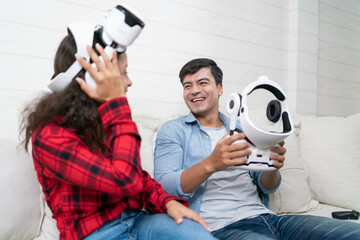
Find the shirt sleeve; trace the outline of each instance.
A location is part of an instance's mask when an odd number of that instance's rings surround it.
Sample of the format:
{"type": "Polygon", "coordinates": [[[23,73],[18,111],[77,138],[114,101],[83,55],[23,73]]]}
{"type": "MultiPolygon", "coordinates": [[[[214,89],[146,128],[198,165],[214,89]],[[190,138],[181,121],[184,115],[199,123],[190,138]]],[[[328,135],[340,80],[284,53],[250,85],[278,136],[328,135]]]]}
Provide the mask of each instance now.
{"type": "Polygon", "coordinates": [[[178,196],[182,198],[189,199],[194,193],[183,193],[181,186],[181,175],[184,170],[183,167],[183,157],[184,151],[182,146],[181,139],[177,132],[174,131],[174,127],[168,122],[163,125],[160,129],[157,134],[156,144],[154,156],[154,174],[155,178],[163,187],[167,192],[173,195],[178,196]]]}
{"type": "Polygon", "coordinates": [[[36,170],[45,176],[68,182],[70,184],[102,192],[124,196],[139,194],[144,188],[143,183],[139,152],[140,144],[140,137],[136,125],[131,118],[131,112],[126,98],[122,97],[107,102],[101,105],[98,110],[105,128],[109,135],[109,145],[111,149],[111,153],[109,158],[105,157],[101,154],[97,153],[92,153],[86,145],[77,137],[75,133],[56,124],[50,124],[35,131],[32,138],[33,148],[33,156],[36,170]]]}
{"type": "Polygon", "coordinates": [[[250,174],[253,180],[260,190],[261,190],[262,194],[271,194],[275,192],[279,187],[281,183],[281,176],[280,174],[280,179],[276,187],[272,189],[268,189],[262,185],[261,179],[263,172],[255,172],[251,171],[250,174]]]}

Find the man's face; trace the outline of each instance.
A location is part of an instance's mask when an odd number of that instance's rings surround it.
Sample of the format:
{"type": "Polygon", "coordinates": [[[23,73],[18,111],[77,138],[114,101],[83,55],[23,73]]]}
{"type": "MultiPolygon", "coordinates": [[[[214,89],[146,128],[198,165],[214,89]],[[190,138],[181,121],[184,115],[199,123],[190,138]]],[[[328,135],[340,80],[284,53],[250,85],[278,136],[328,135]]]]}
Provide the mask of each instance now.
{"type": "Polygon", "coordinates": [[[204,67],[197,72],[191,75],[186,75],[183,80],[183,96],[186,104],[192,113],[196,116],[204,116],[209,113],[218,112],[218,99],[223,93],[222,83],[217,86],[214,78],[209,67],[204,67]]]}

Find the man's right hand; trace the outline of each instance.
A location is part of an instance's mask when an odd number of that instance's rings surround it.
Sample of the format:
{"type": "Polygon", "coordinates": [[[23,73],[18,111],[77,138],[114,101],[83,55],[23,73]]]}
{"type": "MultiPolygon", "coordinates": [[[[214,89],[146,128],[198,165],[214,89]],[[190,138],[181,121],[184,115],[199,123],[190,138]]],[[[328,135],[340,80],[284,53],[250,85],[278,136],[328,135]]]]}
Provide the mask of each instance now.
{"type": "Polygon", "coordinates": [[[230,166],[245,164],[247,160],[246,156],[252,152],[249,148],[250,144],[244,141],[240,143],[235,143],[235,141],[244,139],[245,135],[242,133],[238,133],[240,134],[235,134],[229,137],[229,134],[226,134],[217,144],[210,156],[189,168],[183,171],[181,177],[181,185],[183,193],[192,193],[197,188],[205,181],[214,173],[225,169],[230,166]]]}
{"type": "Polygon", "coordinates": [[[239,140],[244,140],[246,134],[242,133],[238,133],[231,136],[227,134],[217,143],[215,148],[210,156],[206,159],[206,163],[209,171],[212,173],[223,170],[230,166],[242,165],[247,162],[246,156],[250,155],[251,151],[249,147],[250,145],[248,142],[244,141],[238,143],[234,143],[239,140]]]}

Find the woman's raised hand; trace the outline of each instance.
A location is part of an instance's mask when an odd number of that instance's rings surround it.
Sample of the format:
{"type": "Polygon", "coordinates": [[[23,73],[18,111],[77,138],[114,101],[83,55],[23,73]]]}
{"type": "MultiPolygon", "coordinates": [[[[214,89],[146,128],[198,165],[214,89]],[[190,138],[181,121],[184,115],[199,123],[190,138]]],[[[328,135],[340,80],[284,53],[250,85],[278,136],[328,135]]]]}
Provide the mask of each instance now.
{"type": "Polygon", "coordinates": [[[96,44],[97,51],[102,55],[103,62],[93,49],[89,46],[87,46],[87,50],[92,60],[96,65],[97,69],[88,62],[83,58],[77,54],[75,56],[77,60],[92,77],[96,83],[96,87],[92,88],[88,85],[84,79],[80,78],[76,78],[76,80],[79,84],[82,90],[91,98],[100,102],[108,101],[118,97],[125,96],[125,92],[124,85],[122,81],[118,63],[117,54],[115,50],[112,53],[112,60],[109,59],[104,50],[100,45],[101,44],[96,44]]]}

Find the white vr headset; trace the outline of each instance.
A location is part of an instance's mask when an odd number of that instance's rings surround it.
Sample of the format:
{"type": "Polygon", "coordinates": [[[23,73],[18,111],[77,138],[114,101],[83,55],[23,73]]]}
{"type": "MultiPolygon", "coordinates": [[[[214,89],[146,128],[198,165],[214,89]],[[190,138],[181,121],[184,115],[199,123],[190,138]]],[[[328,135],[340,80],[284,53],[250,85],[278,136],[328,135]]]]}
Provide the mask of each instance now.
{"type": "MultiPolygon", "coordinates": [[[[77,52],[80,56],[86,59],[86,61],[90,62],[90,57],[86,49],[86,45],[93,46],[98,43],[103,47],[105,52],[110,59],[112,59],[112,53],[115,48],[118,53],[124,52],[129,45],[131,45],[141,32],[145,24],[136,13],[136,16],[133,11],[120,5],[117,6],[109,10],[103,19],[103,23],[99,25],[85,22],[79,22],[70,24],[66,27],[73,36],[76,44],[77,52]]],[[[66,72],[61,72],[53,78],[47,86],[50,92],[59,92],[65,89],[69,85],[72,80],[83,68],[79,62],[75,60],[75,61],[66,72]]],[[[85,75],[85,79],[88,85],[93,88],[97,85],[90,74],[86,71],[85,75]]]]}
{"type": "Polygon", "coordinates": [[[243,131],[246,136],[245,140],[250,143],[251,154],[247,156],[248,160],[244,165],[238,167],[242,169],[252,171],[269,171],[276,170],[270,157],[271,152],[269,148],[275,146],[291,134],[293,130],[292,123],[286,100],[286,95],[280,86],[276,83],[272,81],[266,76],[260,76],[258,80],[246,86],[241,95],[237,93],[232,93],[229,97],[226,104],[226,108],[230,118],[230,135],[241,132],[242,131],[236,128],[236,120],[239,119],[243,131]],[[257,89],[265,89],[272,93],[277,98],[268,103],[266,113],[268,120],[272,122],[274,127],[274,131],[266,131],[254,125],[249,116],[249,110],[247,105],[247,96],[257,89]],[[282,122],[283,131],[278,131],[282,122]]]}

